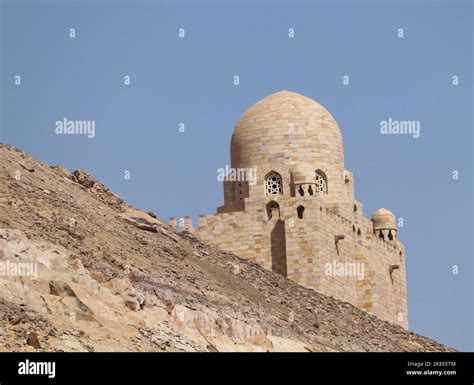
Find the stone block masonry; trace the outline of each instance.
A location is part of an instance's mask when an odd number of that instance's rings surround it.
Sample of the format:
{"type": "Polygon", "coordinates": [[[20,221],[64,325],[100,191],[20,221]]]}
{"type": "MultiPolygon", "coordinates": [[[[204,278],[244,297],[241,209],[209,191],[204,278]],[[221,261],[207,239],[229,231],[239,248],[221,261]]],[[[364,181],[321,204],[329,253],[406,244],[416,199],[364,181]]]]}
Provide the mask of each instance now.
{"type": "MultiPolygon", "coordinates": [[[[387,321],[408,328],[405,258],[404,245],[399,241],[395,215],[386,209],[378,209],[370,220],[364,217],[362,204],[355,199],[353,174],[345,168],[342,136],[335,120],[327,110],[313,100],[293,92],[281,91],[259,101],[245,112],[235,127],[231,143],[231,167],[235,169],[250,169],[256,171],[253,183],[243,180],[224,181],[224,205],[218,208],[216,214],[200,216],[198,226],[193,230],[190,219],[186,218],[184,226],[207,242],[217,245],[224,250],[253,261],[302,285],[350,303],[387,321]]],[[[170,222],[176,226],[176,219],[172,218],[170,222]]]]}

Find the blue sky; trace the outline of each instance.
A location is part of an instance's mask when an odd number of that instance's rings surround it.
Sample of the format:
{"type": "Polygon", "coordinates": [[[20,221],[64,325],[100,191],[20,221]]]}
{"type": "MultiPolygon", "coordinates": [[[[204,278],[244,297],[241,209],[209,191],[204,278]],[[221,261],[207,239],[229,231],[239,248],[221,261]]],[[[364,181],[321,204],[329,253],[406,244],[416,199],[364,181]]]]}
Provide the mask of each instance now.
{"type": "Polygon", "coordinates": [[[387,207],[405,220],[398,233],[406,248],[410,329],[462,350],[473,350],[473,277],[472,142],[473,116],[472,3],[467,1],[423,2],[304,2],[288,1],[273,2],[131,2],[89,2],[3,1],[1,9],[1,91],[0,140],[21,148],[41,160],[74,169],[85,168],[133,205],[155,212],[161,218],[212,213],[223,201],[222,185],[217,180],[217,170],[230,162],[229,146],[233,127],[243,112],[257,100],[284,88],[317,100],[335,116],[344,137],[346,167],[354,173],[357,199],[363,203],[366,217],[378,208],[387,207]],[[380,121],[389,119],[421,121],[421,138],[379,134],[380,121]],[[55,121],[64,119],[96,121],[96,138],[55,134],[55,121]],[[179,27],[187,30],[185,39],[178,38],[179,27]],[[126,74],[132,79],[129,87],[122,83],[126,74]],[[69,38],[69,28],[76,28],[76,38],[69,38]],[[295,29],[295,38],[288,39],[288,28],[295,29]],[[233,76],[240,75],[240,86],[233,85],[233,76]],[[349,75],[349,86],[342,85],[342,76],[349,75]],[[452,180],[452,170],[459,170],[459,180],[452,180]],[[452,265],[458,265],[460,274],[452,275],[452,265]],[[404,28],[404,38],[397,37],[398,28],[404,28]],[[458,86],[452,84],[453,75],[460,77],[458,86]],[[124,170],[130,170],[131,180],[124,179],[124,170]],[[186,128],[183,134],[177,129],[183,121],[186,128]],[[21,76],[21,85],[15,85],[15,75],[21,76]]]}

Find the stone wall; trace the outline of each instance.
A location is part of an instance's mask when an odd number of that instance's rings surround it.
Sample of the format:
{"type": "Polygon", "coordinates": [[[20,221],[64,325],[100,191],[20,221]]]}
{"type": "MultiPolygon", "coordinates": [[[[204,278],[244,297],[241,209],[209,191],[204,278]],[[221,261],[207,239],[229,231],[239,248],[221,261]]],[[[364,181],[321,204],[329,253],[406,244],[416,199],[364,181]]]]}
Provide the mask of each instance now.
{"type": "Polygon", "coordinates": [[[205,241],[217,245],[222,249],[258,263],[267,268],[285,276],[300,284],[341,300],[346,301],[387,321],[408,327],[405,275],[404,247],[398,240],[386,241],[374,236],[371,221],[363,217],[361,204],[355,201],[347,204],[333,204],[325,201],[324,196],[287,197],[278,195],[274,200],[280,205],[279,215],[268,219],[266,205],[271,197],[247,199],[246,206],[248,210],[200,216],[199,223],[196,229],[192,229],[188,222],[186,226],[205,241]],[[304,206],[303,219],[298,218],[297,206],[304,206]],[[358,209],[354,213],[354,205],[358,209]]]}

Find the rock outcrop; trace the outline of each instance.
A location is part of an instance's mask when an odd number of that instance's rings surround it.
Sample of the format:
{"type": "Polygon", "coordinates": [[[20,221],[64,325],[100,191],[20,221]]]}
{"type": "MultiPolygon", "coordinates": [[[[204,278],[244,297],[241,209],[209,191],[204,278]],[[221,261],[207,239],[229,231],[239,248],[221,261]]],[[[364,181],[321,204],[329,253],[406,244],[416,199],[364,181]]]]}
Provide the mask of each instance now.
{"type": "Polygon", "coordinates": [[[257,265],[207,245],[188,232],[167,225],[152,215],[132,207],[85,171],[81,170],[72,173],[61,167],[47,165],[8,145],[0,145],[0,266],[4,267],[0,279],[0,351],[451,351],[443,345],[383,321],[352,306],[298,285],[257,265]]]}

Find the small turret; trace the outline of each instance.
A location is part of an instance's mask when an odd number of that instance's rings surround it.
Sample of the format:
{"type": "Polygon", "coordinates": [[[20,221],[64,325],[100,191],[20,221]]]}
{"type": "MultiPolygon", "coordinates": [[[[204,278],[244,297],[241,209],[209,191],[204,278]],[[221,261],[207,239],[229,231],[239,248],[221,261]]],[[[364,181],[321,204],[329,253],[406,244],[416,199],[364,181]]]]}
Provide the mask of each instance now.
{"type": "Polygon", "coordinates": [[[292,196],[300,196],[322,194],[327,194],[327,177],[322,171],[305,163],[299,162],[293,169],[291,173],[292,191],[292,196]]]}
{"type": "Polygon", "coordinates": [[[372,219],[374,232],[376,236],[386,241],[392,241],[397,239],[397,227],[395,215],[390,211],[384,208],[382,208],[373,213],[372,219]]]}

